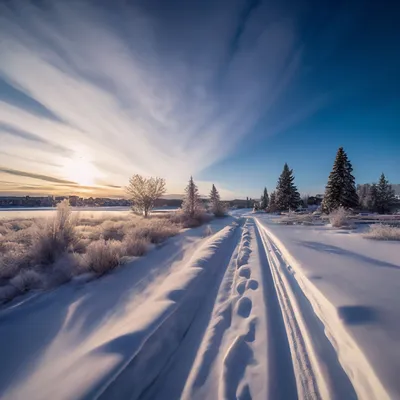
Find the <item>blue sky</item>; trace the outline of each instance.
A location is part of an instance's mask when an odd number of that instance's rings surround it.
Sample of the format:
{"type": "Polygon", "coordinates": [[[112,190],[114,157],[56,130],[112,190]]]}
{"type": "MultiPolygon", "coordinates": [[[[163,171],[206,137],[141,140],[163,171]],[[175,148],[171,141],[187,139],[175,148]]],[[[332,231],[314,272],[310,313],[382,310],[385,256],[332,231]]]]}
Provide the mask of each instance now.
{"type": "Polygon", "coordinates": [[[0,194],[39,194],[54,193],[121,196],[130,175],[137,173],[166,177],[169,193],[181,193],[191,173],[205,194],[214,182],[225,198],[259,196],[265,185],[272,192],[285,161],[295,170],[296,183],[302,193],[322,193],[338,147],[343,145],[353,164],[357,183],[376,181],[383,170],[393,183],[400,183],[400,33],[393,4],[389,8],[385,2],[220,0],[188,1],[33,1],[6,1],[0,4],[0,138],[0,194]]]}

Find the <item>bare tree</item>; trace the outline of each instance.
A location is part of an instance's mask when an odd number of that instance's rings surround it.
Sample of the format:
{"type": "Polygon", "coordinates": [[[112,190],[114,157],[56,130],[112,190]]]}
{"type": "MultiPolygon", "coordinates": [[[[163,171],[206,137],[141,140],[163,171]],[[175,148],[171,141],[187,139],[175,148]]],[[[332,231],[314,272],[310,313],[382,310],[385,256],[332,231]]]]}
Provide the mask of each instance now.
{"type": "Polygon", "coordinates": [[[155,201],[163,195],[166,191],[166,184],[164,178],[154,177],[146,178],[137,174],[130,177],[129,184],[126,188],[127,191],[133,204],[132,205],[133,210],[144,215],[144,217],[147,217],[150,211],[153,209],[155,201]]]}

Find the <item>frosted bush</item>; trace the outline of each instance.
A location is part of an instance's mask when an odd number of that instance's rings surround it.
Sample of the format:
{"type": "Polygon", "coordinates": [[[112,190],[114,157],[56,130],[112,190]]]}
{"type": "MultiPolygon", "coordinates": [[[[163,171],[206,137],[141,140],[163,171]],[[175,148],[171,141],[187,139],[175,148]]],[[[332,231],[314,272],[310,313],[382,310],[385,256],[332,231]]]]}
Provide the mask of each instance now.
{"type": "Polygon", "coordinates": [[[313,221],[313,219],[312,215],[308,214],[297,214],[293,212],[289,212],[288,215],[286,215],[280,218],[278,222],[281,224],[285,224],[289,225],[298,224],[311,225],[313,221]]]}
{"type": "Polygon", "coordinates": [[[138,225],[130,231],[130,234],[148,239],[152,243],[157,244],[162,242],[169,237],[174,236],[179,233],[180,228],[177,226],[170,223],[169,221],[160,219],[152,219],[148,220],[143,220],[142,224],[138,225]]]}
{"type": "Polygon", "coordinates": [[[22,270],[15,277],[10,280],[10,284],[15,287],[21,292],[23,292],[32,289],[38,289],[43,287],[43,278],[41,274],[33,270],[22,270]]]}
{"type": "Polygon", "coordinates": [[[100,240],[90,243],[85,254],[85,258],[87,269],[99,274],[103,274],[117,267],[119,264],[121,256],[122,248],[121,242],[113,240],[107,241],[101,238],[100,240]]]}
{"type": "Polygon", "coordinates": [[[0,287],[0,302],[5,302],[11,300],[15,297],[20,293],[19,291],[16,287],[9,284],[0,287]]]}
{"type": "Polygon", "coordinates": [[[21,268],[27,264],[26,252],[24,246],[18,243],[8,242],[0,246],[0,250],[2,250],[0,256],[0,279],[11,278],[16,275],[21,268]]]}
{"type": "Polygon", "coordinates": [[[70,208],[68,200],[65,200],[58,204],[56,216],[52,219],[48,220],[43,226],[39,225],[34,240],[30,255],[35,263],[42,264],[50,264],[55,262],[57,257],[65,252],[77,242],[78,238],[75,231],[76,221],[72,216],[71,208],[70,208]]]}
{"type": "Polygon", "coordinates": [[[67,282],[75,276],[90,273],[103,274],[117,267],[124,260],[144,255],[151,247],[179,233],[181,227],[190,225],[197,226],[210,219],[208,215],[200,216],[193,220],[181,214],[152,216],[146,219],[137,216],[115,215],[81,219],[74,218],[67,200],[58,205],[57,212],[53,218],[35,220],[14,220],[0,221],[0,286],[0,302],[9,300],[22,292],[35,288],[52,288],[67,282]]]}
{"type": "Polygon", "coordinates": [[[396,227],[388,225],[380,224],[375,224],[370,226],[369,231],[364,234],[364,237],[377,240],[400,240],[400,227],[396,227]]]}
{"type": "Polygon", "coordinates": [[[333,227],[337,227],[339,228],[347,225],[348,224],[348,220],[349,214],[344,207],[339,207],[339,208],[333,211],[329,214],[329,220],[332,226],[333,227]]]}
{"type": "Polygon", "coordinates": [[[150,242],[147,238],[141,237],[134,235],[127,235],[122,243],[123,250],[123,254],[125,255],[132,256],[143,256],[147,251],[149,247],[150,242]]]}

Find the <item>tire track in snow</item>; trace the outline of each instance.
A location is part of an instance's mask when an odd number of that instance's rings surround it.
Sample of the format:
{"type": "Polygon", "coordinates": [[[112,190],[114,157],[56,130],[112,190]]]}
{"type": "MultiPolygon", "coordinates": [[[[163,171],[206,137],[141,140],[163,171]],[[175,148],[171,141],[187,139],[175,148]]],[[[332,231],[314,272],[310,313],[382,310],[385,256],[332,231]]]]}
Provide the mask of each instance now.
{"type": "MultiPolygon", "coordinates": [[[[208,285],[198,309],[173,352],[158,375],[137,398],[144,399],[206,399],[239,399],[244,400],[264,398],[278,400],[304,399],[353,398],[333,396],[326,390],[325,382],[321,377],[308,339],[305,333],[304,324],[283,272],[290,273],[278,249],[252,220],[247,219],[245,224],[237,229],[231,244],[231,251],[225,254],[226,261],[219,265],[214,285],[208,285]]],[[[181,300],[181,291],[170,292],[169,299],[181,300]]],[[[174,319],[183,318],[190,306],[185,305],[174,319]]],[[[155,354],[151,361],[157,363],[160,357],[155,354]]],[[[175,330],[175,323],[165,329],[175,330]]],[[[158,345],[161,357],[165,350],[158,345]]]]}
{"type": "Polygon", "coordinates": [[[318,381],[317,373],[313,367],[303,333],[301,326],[300,328],[301,321],[299,320],[300,314],[296,308],[290,293],[288,292],[287,287],[279,270],[282,267],[278,260],[274,249],[263,230],[257,230],[265,251],[269,266],[264,270],[271,275],[270,280],[272,280],[274,288],[271,287],[271,296],[268,298],[274,297],[278,302],[277,306],[280,307],[280,314],[284,324],[284,334],[289,345],[289,354],[290,355],[296,382],[297,397],[301,399],[316,399],[327,398],[327,391],[322,387],[323,393],[321,393],[321,385],[318,381]]]}
{"type": "Polygon", "coordinates": [[[296,373],[298,391],[301,396],[307,398],[356,399],[357,396],[353,386],[340,363],[336,352],[326,335],[324,325],[315,313],[311,304],[300,287],[295,277],[293,269],[284,258],[283,254],[268,234],[267,230],[257,221],[257,225],[269,258],[274,281],[285,320],[286,329],[288,334],[293,362],[296,373]]]}

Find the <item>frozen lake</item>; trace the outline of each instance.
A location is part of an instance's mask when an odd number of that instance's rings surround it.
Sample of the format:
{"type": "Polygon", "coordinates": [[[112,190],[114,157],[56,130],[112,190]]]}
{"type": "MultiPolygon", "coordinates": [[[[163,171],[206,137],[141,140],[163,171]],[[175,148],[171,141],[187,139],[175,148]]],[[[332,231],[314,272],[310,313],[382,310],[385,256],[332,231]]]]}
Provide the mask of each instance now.
{"type": "MultiPolygon", "coordinates": [[[[39,208],[0,208],[0,219],[4,219],[27,218],[31,219],[34,218],[44,218],[52,216],[56,212],[56,208],[50,208],[43,207],[39,208]]],[[[122,214],[126,214],[128,215],[131,211],[129,207],[76,207],[72,209],[74,213],[79,213],[80,217],[91,218],[97,218],[102,217],[105,213],[122,214]]],[[[173,211],[177,208],[169,208],[157,208],[152,211],[155,212],[162,212],[173,211]]]]}

